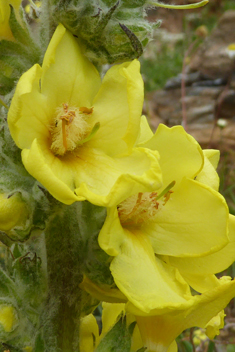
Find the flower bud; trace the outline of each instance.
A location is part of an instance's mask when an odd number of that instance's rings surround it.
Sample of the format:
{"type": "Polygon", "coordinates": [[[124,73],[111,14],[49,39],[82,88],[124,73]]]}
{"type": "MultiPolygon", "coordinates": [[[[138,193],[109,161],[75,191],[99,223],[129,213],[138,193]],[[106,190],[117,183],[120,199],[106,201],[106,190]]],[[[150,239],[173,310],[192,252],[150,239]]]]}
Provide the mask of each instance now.
{"type": "Polygon", "coordinates": [[[145,6],[146,0],[133,0],[129,1],[125,0],[104,0],[100,1],[94,0],[87,1],[81,0],[76,1],[74,0],[66,1],[66,5],[63,1],[51,0],[52,6],[52,13],[56,21],[61,23],[76,36],[83,46],[84,51],[87,57],[96,64],[100,64],[120,62],[137,58],[142,54],[143,49],[151,38],[153,29],[159,26],[160,22],[154,23],[150,23],[144,18],[146,17],[145,6]]]}
{"type": "Polygon", "coordinates": [[[208,36],[208,30],[206,26],[204,25],[202,25],[198,27],[197,28],[195,32],[197,36],[204,39],[205,38],[208,36]]]}
{"type": "Polygon", "coordinates": [[[16,311],[14,307],[10,305],[4,304],[0,304],[0,329],[2,328],[4,331],[8,333],[14,330],[18,323],[18,319],[16,311]]]}
{"type": "Polygon", "coordinates": [[[22,229],[25,228],[26,223],[29,216],[29,212],[27,208],[26,204],[22,199],[20,193],[17,192],[10,196],[4,193],[0,194],[0,231],[6,232],[11,238],[11,232],[16,228],[22,229]]]}

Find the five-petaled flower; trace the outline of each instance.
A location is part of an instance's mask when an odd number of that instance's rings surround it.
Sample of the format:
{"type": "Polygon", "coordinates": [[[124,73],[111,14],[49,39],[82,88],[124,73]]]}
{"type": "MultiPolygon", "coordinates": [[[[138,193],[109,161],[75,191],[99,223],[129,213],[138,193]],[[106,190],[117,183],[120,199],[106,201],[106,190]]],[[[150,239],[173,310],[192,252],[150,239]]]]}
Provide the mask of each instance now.
{"type": "MultiPolygon", "coordinates": [[[[188,285],[194,286],[193,282],[198,283],[196,289],[201,292],[198,287],[203,285],[201,269],[195,270],[196,263],[209,255],[219,251],[228,244],[228,227],[233,219],[229,218],[228,208],[224,199],[217,191],[218,183],[218,176],[210,160],[216,157],[216,152],[211,150],[203,152],[197,142],[180,126],[169,128],[161,124],[154,136],[150,131],[150,139],[146,140],[148,134],[145,129],[140,141],[142,146],[159,151],[160,157],[160,164],[163,175],[163,186],[155,192],[139,193],[126,199],[117,206],[107,209],[107,217],[99,236],[99,244],[113,259],[110,266],[111,271],[117,286],[133,305],[143,312],[148,313],[157,309],[170,309],[178,305],[184,305],[192,298],[188,285]]],[[[212,273],[213,267],[209,266],[210,279],[214,280],[212,273]]],[[[208,286],[205,282],[204,292],[208,286]]],[[[216,280],[212,286],[217,286],[216,280]]]]}
{"type": "Polygon", "coordinates": [[[75,38],[63,26],[59,25],[51,40],[45,55],[42,67],[36,64],[20,78],[11,105],[8,116],[8,122],[11,134],[18,147],[22,149],[22,161],[28,172],[44,185],[55,198],[66,204],[87,199],[94,204],[103,206],[117,204],[128,196],[137,192],[151,191],[161,185],[161,174],[158,162],[158,152],[139,147],[134,147],[139,134],[143,97],[143,83],[139,70],[139,64],[137,60],[112,67],[107,73],[101,83],[100,75],[96,69],[82,53],[75,38]]]}

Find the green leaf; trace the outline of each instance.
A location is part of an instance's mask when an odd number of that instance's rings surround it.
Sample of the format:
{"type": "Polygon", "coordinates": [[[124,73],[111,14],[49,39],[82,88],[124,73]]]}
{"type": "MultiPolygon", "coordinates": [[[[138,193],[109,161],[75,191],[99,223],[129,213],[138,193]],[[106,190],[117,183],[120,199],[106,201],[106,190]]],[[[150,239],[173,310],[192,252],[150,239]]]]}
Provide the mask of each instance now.
{"type": "Polygon", "coordinates": [[[182,340],[181,343],[183,345],[184,349],[185,352],[191,352],[193,351],[193,347],[191,343],[190,342],[186,340],[182,340]]]}
{"type": "Polygon", "coordinates": [[[121,317],[117,323],[114,326],[105,336],[101,341],[98,346],[95,352],[130,352],[131,346],[131,335],[126,325],[126,319],[122,317],[121,317]]]}
{"type": "Polygon", "coordinates": [[[1,40],[0,43],[0,51],[1,55],[11,55],[15,56],[24,55],[25,53],[25,49],[21,44],[5,40],[1,40]]]}
{"type": "Polygon", "coordinates": [[[213,341],[210,341],[208,347],[207,352],[211,352],[216,351],[215,344],[213,341]]]}
{"type": "Polygon", "coordinates": [[[25,71],[26,64],[27,65],[29,65],[29,63],[24,61],[27,61],[25,60],[20,56],[4,55],[4,53],[2,54],[0,54],[0,57],[1,61],[2,61],[11,67],[16,69],[20,71],[21,73],[25,71]]]}
{"type": "Polygon", "coordinates": [[[13,88],[15,83],[14,82],[14,78],[11,78],[7,77],[1,73],[0,74],[0,94],[3,95],[4,95],[10,92],[13,88]]]}

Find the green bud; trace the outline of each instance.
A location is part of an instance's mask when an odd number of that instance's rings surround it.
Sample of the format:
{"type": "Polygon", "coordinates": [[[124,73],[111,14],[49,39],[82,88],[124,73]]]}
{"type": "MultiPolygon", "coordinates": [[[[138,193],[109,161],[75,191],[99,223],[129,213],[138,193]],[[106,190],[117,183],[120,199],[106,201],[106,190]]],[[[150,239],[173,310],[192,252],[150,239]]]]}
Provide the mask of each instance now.
{"type": "Polygon", "coordinates": [[[56,21],[61,23],[74,34],[82,45],[85,53],[90,60],[97,64],[113,63],[130,60],[139,57],[142,53],[144,48],[152,36],[153,29],[159,26],[160,22],[154,23],[150,23],[144,18],[146,17],[145,6],[146,0],[134,0],[130,1],[124,0],[104,0],[100,1],[96,0],[85,1],[81,0],[77,0],[61,1],[51,0],[52,8],[52,13],[56,21]]]}
{"type": "Polygon", "coordinates": [[[146,18],[146,8],[152,8],[163,7],[175,9],[189,9],[203,6],[208,3],[208,0],[203,0],[197,3],[186,5],[171,5],[149,0],[58,0],[49,0],[51,5],[51,10],[52,16],[57,23],[61,23],[77,37],[84,50],[85,55],[96,64],[111,64],[124,61],[128,61],[140,57],[149,41],[152,38],[153,30],[159,26],[161,21],[152,22],[148,22],[146,18]]]}
{"type": "Polygon", "coordinates": [[[12,305],[2,304],[0,304],[0,329],[1,331],[1,327],[6,333],[12,332],[15,329],[18,324],[18,318],[17,313],[15,309],[12,305]]]}
{"type": "Polygon", "coordinates": [[[20,226],[24,226],[25,222],[27,221],[28,215],[28,211],[26,205],[22,200],[19,194],[20,193],[17,193],[12,195],[0,194],[0,230],[8,232],[13,228],[17,226],[22,227],[20,226]]]}

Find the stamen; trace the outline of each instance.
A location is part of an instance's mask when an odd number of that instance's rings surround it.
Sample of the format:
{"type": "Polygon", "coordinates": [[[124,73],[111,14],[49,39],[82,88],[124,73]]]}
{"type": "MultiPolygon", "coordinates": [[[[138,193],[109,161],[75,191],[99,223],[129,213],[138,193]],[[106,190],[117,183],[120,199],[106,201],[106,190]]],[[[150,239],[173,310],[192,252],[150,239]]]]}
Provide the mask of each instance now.
{"type": "Polygon", "coordinates": [[[60,118],[61,121],[62,119],[62,126],[63,144],[65,149],[65,153],[66,152],[68,148],[67,145],[66,126],[72,123],[76,115],[75,116],[75,111],[69,111],[68,113],[68,106],[67,104],[63,104],[63,107],[65,111],[66,115],[62,115],[60,118]]]}
{"type": "Polygon", "coordinates": [[[89,108],[85,107],[80,107],[79,110],[81,113],[88,115],[92,113],[94,108],[93,107],[89,108]]]}
{"type": "Polygon", "coordinates": [[[158,213],[165,205],[170,198],[170,197],[173,192],[171,189],[175,184],[175,181],[173,181],[159,194],[161,195],[157,196],[157,192],[146,192],[144,193],[140,192],[137,194],[128,198],[120,204],[119,204],[117,208],[119,216],[120,221],[124,227],[135,226],[140,226],[150,221],[154,221],[158,213]],[[160,198],[164,198],[161,201],[160,198]]]}
{"type": "Polygon", "coordinates": [[[162,197],[166,195],[175,184],[177,182],[173,181],[160,193],[160,195],[156,197],[156,200],[158,200],[162,197]]]}
{"type": "Polygon", "coordinates": [[[86,142],[92,138],[99,128],[99,123],[95,124],[92,129],[88,121],[89,115],[91,115],[93,111],[93,107],[90,108],[86,107],[69,107],[68,103],[63,103],[61,107],[57,109],[57,115],[54,120],[50,129],[51,135],[52,140],[51,147],[52,152],[56,155],[63,155],[69,151],[73,151],[81,145],[86,142]]]}
{"type": "Polygon", "coordinates": [[[62,129],[63,141],[63,145],[65,149],[65,153],[67,150],[67,143],[66,132],[66,128],[65,130],[66,126],[66,120],[62,119],[62,129]]]}

